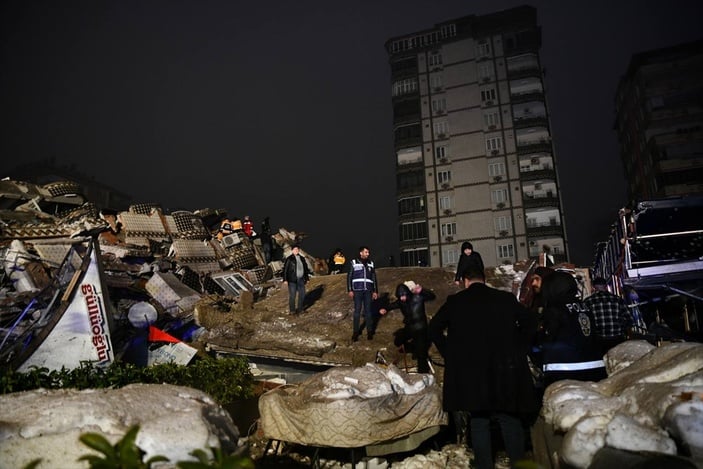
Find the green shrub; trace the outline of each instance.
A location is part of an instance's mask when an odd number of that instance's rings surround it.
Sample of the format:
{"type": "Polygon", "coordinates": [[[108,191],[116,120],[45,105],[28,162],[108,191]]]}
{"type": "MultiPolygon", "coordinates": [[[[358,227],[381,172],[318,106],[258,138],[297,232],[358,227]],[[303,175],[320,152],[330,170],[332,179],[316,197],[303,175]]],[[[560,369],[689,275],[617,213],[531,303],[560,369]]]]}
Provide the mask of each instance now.
{"type": "Polygon", "coordinates": [[[250,372],[247,359],[239,356],[219,359],[207,358],[199,359],[186,366],[171,364],[162,364],[145,367],[139,367],[132,364],[117,362],[106,368],[99,368],[90,363],[82,363],[80,367],[73,369],[63,368],[59,371],[35,367],[24,373],[9,371],[0,375],[0,393],[4,394],[41,388],[49,389],[72,388],[80,389],[97,388],[117,388],[134,383],[169,384],[193,387],[209,394],[215,401],[224,406],[240,399],[245,399],[253,396],[253,377],[250,372]]]}

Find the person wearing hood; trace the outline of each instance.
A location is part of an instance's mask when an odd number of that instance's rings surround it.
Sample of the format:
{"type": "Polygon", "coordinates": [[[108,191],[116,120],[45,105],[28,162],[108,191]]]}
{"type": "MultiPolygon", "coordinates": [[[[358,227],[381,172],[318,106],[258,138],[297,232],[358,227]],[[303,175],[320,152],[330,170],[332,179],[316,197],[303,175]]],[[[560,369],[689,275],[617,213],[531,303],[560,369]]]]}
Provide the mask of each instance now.
{"type": "Polygon", "coordinates": [[[541,289],[544,306],[543,316],[544,332],[542,345],[544,381],[545,387],[558,380],[569,379],[588,381],[599,381],[607,376],[596,333],[596,323],[592,313],[578,297],[578,286],[573,276],[566,272],[556,271],[542,280],[541,289]]]}
{"type": "Polygon", "coordinates": [[[481,255],[477,252],[473,250],[473,244],[467,241],[462,243],[461,248],[461,252],[457,266],[457,269],[454,280],[456,285],[461,285],[463,282],[462,274],[468,269],[477,269],[484,273],[484,266],[481,255]]]}
{"type": "Polygon", "coordinates": [[[408,281],[397,285],[396,290],[396,300],[388,305],[387,308],[380,308],[379,313],[383,315],[394,309],[400,309],[403,316],[404,327],[394,333],[394,344],[398,347],[403,346],[405,351],[412,350],[417,363],[417,369],[419,373],[430,373],[428,351],[430,346],[427,329],[428,323],[425,308],[425,301],[430,301],[436,298],[435,293],[423,289],[422,286],[412,281],[408,281]]]}

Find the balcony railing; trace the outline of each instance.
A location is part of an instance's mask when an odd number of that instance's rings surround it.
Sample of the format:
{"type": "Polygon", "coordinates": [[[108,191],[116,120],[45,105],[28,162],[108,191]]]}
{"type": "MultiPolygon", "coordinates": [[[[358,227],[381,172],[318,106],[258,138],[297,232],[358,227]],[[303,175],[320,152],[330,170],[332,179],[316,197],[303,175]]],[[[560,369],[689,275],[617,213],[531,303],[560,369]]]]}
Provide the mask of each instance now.
{"type": "Polygon", "coordinates": [[[547,152],[551,153],[552,149],[552,145],[550,140],[545,140],[537,142],[522,143],[518,142],[517,149],[518,155],[525,155],[534,153],[547,152]]]}
{"type": "Polygon", "coordinates": [[[511,94],[510,99],[511,97],[511,102],[516,103],[521,103],[533,101],[544,101],[544,93],[541,91],[529,91],[531,92],[519,93],[511,94]]]}
{"type": "Polygon", "coordinates": [[[531,196],[527,194],[523,194],[523,205],[525,209],[533,208],[552,207],[559,207],[558,198],[554,194],[548,195],[543,195],[531,196]]]}
{"type": "Polygon", "coordinates": [[[507,75],[509,79],[517,79],[531,77],[541,77],[541,68],[536,65],[532,66],[526,66],[516,70],[508,70],[507,75]]]}
{"type": "Polygon", "coordinates": [[[529,236],[563,236],[562,227],[559,221],[554,222],[532,223],[527,223],[526,231],[529,236]]]}
{"type": "Polygon", "coordinates": [[[530,170],[520,171],[520,179],[524,181],[545,179],[554,180],[555,174],[553,168],[541,168],[543,169],[530,170]]]}
{"type": "Polygon", "coordinates": [[[409,123],[420,122],[422,118],[419,112],[418,113],[399,115],[394,115],[393,122],[396,125],[407,124],[409,123]]]}
{"type": "Polygon", "coordinates": [[[548,121],[546,116],[531,116],[527,117],[516,117],[514,120],[514,126],[516,129],[534,127],[544,127],[548,126],[548,121]]]}

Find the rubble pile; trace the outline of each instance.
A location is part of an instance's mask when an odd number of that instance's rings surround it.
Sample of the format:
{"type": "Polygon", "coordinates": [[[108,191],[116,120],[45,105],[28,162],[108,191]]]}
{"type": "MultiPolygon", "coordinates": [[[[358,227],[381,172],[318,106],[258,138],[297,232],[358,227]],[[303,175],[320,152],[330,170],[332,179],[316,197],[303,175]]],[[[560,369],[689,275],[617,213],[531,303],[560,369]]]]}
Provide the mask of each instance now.
{"type": "Polygon", "coordinates": [[[549,428],[559,435],[563,435],[563,442],[557,450],[565,462],[577,468],[589,467],[599,450],[607,447],[634,452],[662,453],[668,455],[683,455],[703,464],[703,343],[672,343],[657,347],[642,341],[627,341],[610,350],[606,355],[609,377],[597,383],[568,380],[556,382],[546,389],[541,415],[549,428]]]}
{"type": "MultiPolygon", "coordinates": [[[[0,261],[3,267],[0,295],[0,367],[19,368],[49,335],[61,330],[61,317],[86,306],[69,301],[81,288],[94,290],[98,307],[104,310],[103,339],[112,359],[116,356],[129,356],[130,339],[145,330],[146,325],[158,325],[180,339],[191,340],[201,334],[205,325],[212,326],[214,317],[207,305],[216,305],[229,311],[249,306],[279,286],[274,276],[282,266],[280,260],[301,237],[297,233],[283,229],[269,237],[276,257],[268,263],[259,237],[251,237],[236,229],[224,236],[219,229],[221,221],[226,218],[225,210],[211,209],[166,213],[155,204],[136,204],[125,211],[99,210],[83,196],[79,185],[69,182],[41,185],[5,179],[0,182],[0,261]],[[90,256],[95,256],[97,272],[89,283],[84,277],[91,265],[90,256]]],[[[313,257],[306,255],[311,270],[327,268],[313,257]]],[[[55,363],[48,368],[60,367],[63,363],[55,363]]],[[[61,335],[59,340],[72,340],[61,335]]]]}
{"type": "Polygon", "coordinates": [[[151,384],[133,384],[117,389],[85,390],[36,390],[0,396],[0,412],[3,417],[0,445],[0,460],[4,468],[21,468],[38,458],[42,459],[41,467],[75,467],[79,457],[93,452],[79,441],[79,436],[88,432],[99,432],[114,444],[124,436],[131,426],[140,425],[136,443],[145,453],[145,460],[157,455],[165,456],[172,462],[197,460],[189,454],[194,450],[213,447],[221,448],[228,453],[237,450],[240,433],[229,414],[205,393],[188,387],[151,384]]]}

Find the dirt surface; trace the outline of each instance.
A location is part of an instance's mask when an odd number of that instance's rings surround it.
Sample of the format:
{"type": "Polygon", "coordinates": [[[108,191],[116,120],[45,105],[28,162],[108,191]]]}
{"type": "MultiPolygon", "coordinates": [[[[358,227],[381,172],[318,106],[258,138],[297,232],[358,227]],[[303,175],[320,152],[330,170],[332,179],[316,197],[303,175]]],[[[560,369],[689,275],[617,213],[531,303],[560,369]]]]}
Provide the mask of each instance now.
{"type": "MultiPolygon", "coordinates": [[[[302,313],[294,315],[288,314],[288,294],[286,286],[276,280],[265,297],[253,302],[242,302],[231,308],[222,308],[222,302],[210,297],[203,299],[196,309],[196,318],[208,331],[199,339],[204,349],[320,364],[361,366],[376,359],[377,352],[381,352],[386,359],[403,367],[416,365],[410,356],[404,357],[393,344],[393,332],[402,327],[402,315],[398,309],[378,318],[376,333],[371,341],[363,334],[357,342],[352,342],[353,303],[346,291],[346,274],[314,276],[307,285],[306,308],[302,313]]],[[[390,301],[395,300],[394,292],[399,283],[411,280],[434,292],[438,298],[425,304],[428,317],[432,316],[450,295],[459,291],[453,280],[454,273],[440,268],[416,267],[378,268],[379,296],[387,295],[390,301]]],[[[487,274],[489,285],[508,290],[512,287],[513,275],[498,276],[492,268],[487,274]]],[[[433,346],[429,352],[433,362],[440,364],[442,360],[433,346]]]]}

